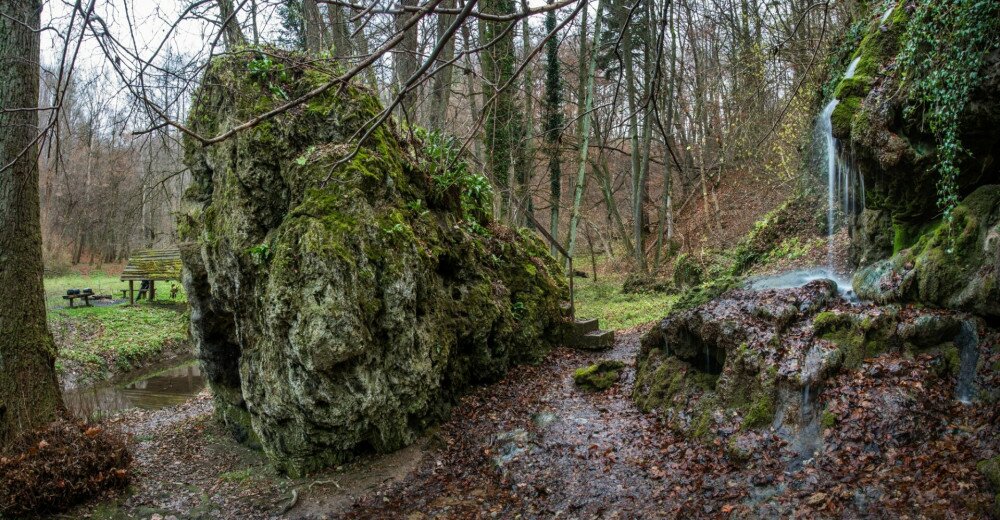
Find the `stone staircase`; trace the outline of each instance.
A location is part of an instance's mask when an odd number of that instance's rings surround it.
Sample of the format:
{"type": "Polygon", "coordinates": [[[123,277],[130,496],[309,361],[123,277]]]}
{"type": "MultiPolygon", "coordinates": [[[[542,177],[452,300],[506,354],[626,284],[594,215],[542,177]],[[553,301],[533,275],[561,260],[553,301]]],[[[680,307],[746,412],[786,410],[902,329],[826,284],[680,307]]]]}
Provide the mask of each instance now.
{"type": "Polygon", "coordinates": [[[598,320],[596,319],[578,319],[569,322],[564,341],[566,345],[577,349],[595,351],[611,349],[614,346],[615,334],[613,330],[600,330],[598,320]]]}

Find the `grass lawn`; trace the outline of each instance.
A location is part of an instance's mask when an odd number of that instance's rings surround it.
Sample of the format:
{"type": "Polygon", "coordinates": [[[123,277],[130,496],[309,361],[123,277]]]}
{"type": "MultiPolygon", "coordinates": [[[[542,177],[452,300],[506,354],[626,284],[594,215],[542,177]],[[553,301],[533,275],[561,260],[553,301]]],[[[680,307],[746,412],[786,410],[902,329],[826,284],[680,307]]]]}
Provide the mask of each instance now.
{"type": "Polygon", "coordinates": [[[576,313],[578,318],[598,318],[602,329],[624,329],[661,319],[666,316],[677,295],[668,295],[660,293],[649,293],[627,294],[621,292],[624,276],[608,275],[600,275],[596,282],[591,278],[579,278],[575,279],[576,313]]]}
{"type": "Polygon", "coordinates": [[[75,308],[69,308],[67,300],[61,299],[68,289],[92,288],[96,294],[109,294],[120,300],[120,289],[126,289],[129,284],[118,280],[118,276],[92,270],[88,275],[79,274],[45,277],[45,292],[49,324],[59,350],[57,369],[64,378],[83,381],[105,379],[157,361],[165,353],[187,348],[187,313],[186,297],[180,283],[174,283],[179,289],[176,297],[170,298],[170,282],[158,282],[157,287],[157,299],[154,303],[143,300],[133,307],[123,304],[104,306],[82,307],[83,303],[78,301],[75,308]]]}

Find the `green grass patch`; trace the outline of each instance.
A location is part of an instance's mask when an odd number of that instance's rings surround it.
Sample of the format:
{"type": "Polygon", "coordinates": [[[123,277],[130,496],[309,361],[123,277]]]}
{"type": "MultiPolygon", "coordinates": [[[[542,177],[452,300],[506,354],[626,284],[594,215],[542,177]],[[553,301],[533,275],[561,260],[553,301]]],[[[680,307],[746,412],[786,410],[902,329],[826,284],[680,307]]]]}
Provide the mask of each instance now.
{"type": "Polygon", "coordinates": [[[576,316],[581,319],[598,318],[602,329],[614,330],[627,328],[661,319],[666,316],[677,296],[658,293],[639,293],[627,294],[622,292],[623,277],[603,276],[596,282],[590,278],[582,279],[578,278],[575,282],[575,294],[576,316]]]}
{"type": "Polygon", "coordinates": [[[149,361],[155,361],[164,348],[186,341],[188,320],[186,298],[180,283],[173,283],[179,288],[176,296],[170,297],[170,282],[158,282],[157,300],[153,302],[144,299],[133,306],[125,304],[85,307],[81,301],[75,308],[69,308],[67,301],[62,298],[67,289],[91,288],[97,294],[109,294],[114,298],[121,298],[120,290],[128,287],[128,283],[119,281],[117,276],[93,271],[90,275],[74,274],[45,278],[45,291],[49,325],[59,349],[57,367],[60,371],[78,370],[85,379],[99,379],[114,373],[126,372],[149,361]]]}

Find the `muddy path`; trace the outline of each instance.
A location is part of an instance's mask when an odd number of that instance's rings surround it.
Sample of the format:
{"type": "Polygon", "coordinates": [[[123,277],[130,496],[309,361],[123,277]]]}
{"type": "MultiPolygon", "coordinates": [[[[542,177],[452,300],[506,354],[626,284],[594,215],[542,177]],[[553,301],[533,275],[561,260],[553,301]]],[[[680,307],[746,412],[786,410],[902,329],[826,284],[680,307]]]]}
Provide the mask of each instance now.
{"type": "MultiPolygon", "coordinates": [[[[558,348],[541,365],[516,367],[502,382],[479,389],[462,400],[450,419],[435,435],[444,448],[432,454],[419,469],[402,482],[388,485],[356,503],[349,515],[356,518],[381,517],[402,513],[411,518],[545,517],[580,518],[625,518],[670,516],[690,507],[710,513],[716,506],[700,504],[700,496],[677,501],[674,491],[701,488],[706,484],[697,470],[724,463],[718,450],[702,450],[697,461],[689,460],[696,455],[653,417],[639,412],[630,398],[635,375],[633,364],[642,330],[620,331],[614,349],[604,353],[590,353],[558,348]],[[572,371],[601,359],[618,359],[628,364],[619,383],[603,393],[582,392],[572,381],[572,371]],[[689,464],[696,470],[691,473],[682,467],[689,464]],[[669,489],[664,479],[671,474],[669,489]]],[[[320,518],[322,512],[304,510],[303,518],[320,518]]]]}

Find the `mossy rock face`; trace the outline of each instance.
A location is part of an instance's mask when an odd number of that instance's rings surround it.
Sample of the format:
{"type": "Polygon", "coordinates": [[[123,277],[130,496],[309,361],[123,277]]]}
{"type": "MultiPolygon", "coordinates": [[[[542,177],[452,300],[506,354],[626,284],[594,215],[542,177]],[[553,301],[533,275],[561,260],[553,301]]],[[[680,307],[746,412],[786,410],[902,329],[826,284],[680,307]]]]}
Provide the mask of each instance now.
{"type": "Polygon", "coordinates": [[[674,262],[673,279],[675,287],[686,288],[696,286],[700,284],[704,273],[702,267],[692,256],[685,253],[678,256],[674,262]]]}
{"type": "MultiPolygon", "coordinates": [[[[356,85],[334,88],[212,147],[185,139],[185,161],[194,176],[180,219],[184,281],[191,304],[191,330],[224,421],[242,437],[259,443],[279,468],[296,474],[345,460],[361,449],[392,451],[411,443],[424,428],[445,417],[452,402],[468,385],[496,380],[514,363],[539,360],[561,334],[560,302],[568,297],[558,266],[538,239],[488,220],[489,208],[465,193],[463,172],[445,172],[424,154],[422,144],[401,138],[390,120],[359,145],[351,137],[382,110],[376,95],[356,85]],[[358,146],[355,157],[341,161],[358,146]]],[[[249,49],[213,60],[195,97],[188,125],[202,136],[213,136],[328,82],[330,74],[311,67],[308,57],[271,49],[265,54],[249,49]]]]}
{"type": "MultiPolygon", "coordinates": [[[[911,245],[910,240],[919,235],[922,228],[940,216],[938,187],[941,176],[938,170],[937,138],[928,124],[930,103],[915,89],[916,79],[907,77],[899,58],[907,44],[912,22],[913,3],[899,2],[884,22],[875,12],[857,27],[860,35],[839,58],[843,66],[857,58],[858,62],[853,78],[837,77],[831,95],[840,101],[831,118],[834,134],[851,153],[854,165],[863,178],[865,207],[882,213],[880,218],[892,220],[894,235],[864,231],[852,234],[852,249],[856,265],[867,265],[911,245]]],[[[968,195],[981,186],[1000,183],[1000,162],[996,153],[1000,148],[1000,133],[994,131],[1000,124],[1000,53],[994,50],[981,61],[981,69],[964,72],[978,82],[958,118],[957,134],[962,148],[957,160],[959,174],[956,180],[959,196],[968,195]]],[[[843,76],[839,66],[833,74],[843,76]]]]}
{"type": "Polygon", "coordinates": [[[864,267],[855,274],[854,287],[860,297],[880,303],[913,301],[969,311],[983,316],[1000,317],[1000,185],[982,186],[967,197],[954,211],[952,224],[938,223],[919,237],[913,245],[896,253],[893,257],[864,267]]]}
{"type": "Polygon", "coordinates": [[[837,417],[822,415],[828,403],[818,402],[822,389],[841,380],[843,371],[866,370],[867,364],[881,356],[934,356],[941,368],[937,375],[958,394],[957,368],[960,362],[960,348],[978,348],[978,337],[967,335],[966,327],[977,327],[975,318],[960,312],[895,305],[850,305],[840,299],[833,280],[816,280],[798,288],[763,290],[736,289],[695,308],[673,312],[643,336],[636,359],[636,378],[632,397],[641,411],[661,413],[670,427],[693,437],[727,436],[733,432],[772,427],[780,431],[794,431],[816,420],[831,427],[837,417]]]}
{"type": "Polygon", "coordinates": [[[623,362],[612,360],[602,360],[597,363],[589,366],[578,369],[574,372],[573,377],[575,384],[589,391],[602,391],[611,387],[619,380],[622,369],[626,366],[623,362]]]}
{"type": "Polygon", "coordinates": [[[810,316],[827,305],[836,294],[836,285],[828,281],[817,281],[790,292],[790,297],[779,306],[754,291],[738,289],[691,309],[675,312],[643,336],[636,362],[637,372],[633,398],[641,410],[662,412],[673,427],[693,437],[709,437],[722,425],[718,421],[734,418],[733,428],[746,430],[769,426],[781,409],[791,403],[779,402],[780,387],[802,385],[794,374],[780,374],[778,368],[782,361],[805,356],[810,344],[809,334],[796,334],[796,343],[781,348],[783,331],[788,327],[808,328],[810,316]],[[802,309],[791,314],[785,309],[802,309]],[[775,306],[767,312],[761,312],[767,306],[775,306]]]}
{"type": "Polygon", "coordinates": [[[993,506],[991,513],[996,517],[1000,516],[1000,456],[980,461],[977,465],[977,470],[985,476],[995,494],[993,506]]]}

